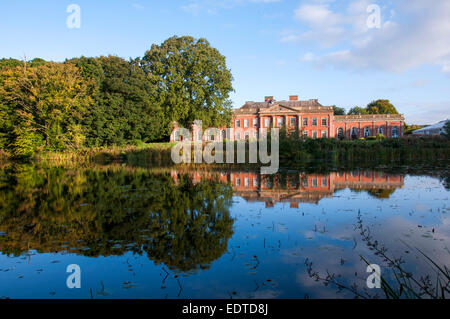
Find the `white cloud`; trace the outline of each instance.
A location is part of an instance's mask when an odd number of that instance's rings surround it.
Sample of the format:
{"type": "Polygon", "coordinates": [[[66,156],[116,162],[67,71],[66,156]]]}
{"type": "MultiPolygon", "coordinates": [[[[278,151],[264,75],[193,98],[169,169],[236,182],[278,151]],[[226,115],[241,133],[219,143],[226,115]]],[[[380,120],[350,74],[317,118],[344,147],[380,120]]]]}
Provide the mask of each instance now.
{"type": "Polygon", "coordinates": [[[380,29],[369,29],[366,22],[369,15],[366,8],[371,2],[364,0],[352,0],[344,10],[339,11],[328,3],[322,3],[312,2],[300,5],[295,11],[295,18],[307,29],[303,31],[285,31],[281,36],[281,41],[288,42],[309,41],[326,47],[337,48],[314,59],[315,63],[356,70],[375,69],[393,72],[400,72],[427,64],[438,65],[442,71],[450,73],[450,0],[400,0],[395,3],[395,7],[382,9],[389,14],[383,16],[382,24],[380,29]]]}

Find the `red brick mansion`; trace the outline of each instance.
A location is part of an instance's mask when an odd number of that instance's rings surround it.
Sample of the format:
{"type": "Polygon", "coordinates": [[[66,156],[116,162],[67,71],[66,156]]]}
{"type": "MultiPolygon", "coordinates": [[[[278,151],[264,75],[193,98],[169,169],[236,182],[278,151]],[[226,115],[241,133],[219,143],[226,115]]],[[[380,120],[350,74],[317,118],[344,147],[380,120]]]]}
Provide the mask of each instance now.
{"type": "MultiPolygon", "coordinates": [[[[334,115],[333,106],[322,106],[317,99],[299,101],[297,96],[290,96],[288,101],[275,101],[272,96],[266,96],[264,102],[246,102],[241,108],[233,110],[233,123],[234,135],[230,130],[222,129],[220,139],[236,140],[257,138],[259,129],[269,129],[275,127],[284,127],[290,132],[298,130],[306,137],[315,138],[331,138],[354,139],[375,136],[380,133],[389,138],[397,138],[403,136],[404,116],[399,114],[353,115],[334,115]]],[[[201,140],[200,130],[194,124],[193,129],[193,141],[201,140]]],[[[203,136],[203,140],[212,139],[203,136]]],[[[171,140],[177,140],[172,135],[171,140]]]]}

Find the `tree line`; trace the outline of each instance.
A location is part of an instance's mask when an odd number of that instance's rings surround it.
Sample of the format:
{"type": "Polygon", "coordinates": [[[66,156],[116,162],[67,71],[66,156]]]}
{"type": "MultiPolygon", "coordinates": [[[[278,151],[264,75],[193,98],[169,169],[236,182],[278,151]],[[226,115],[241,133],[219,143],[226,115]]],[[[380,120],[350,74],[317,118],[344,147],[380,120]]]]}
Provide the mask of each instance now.
{"type": "Polygon", "coordinates": [[[355,115],[378,114],[398,114],[398,112],[393,104],[389,100],[385,99],[380,99],[371,102],[364,108],[357,106],[353,107],[346,113],[345,109],[337,106],[333,106],[334,110],[334,115],[355,115]]]}
{"type": "Polygon", "coordinates": [[[117,56],[83,57],[68,59],[63,62],[52,62],[39,59],[24,61],[5,59],[0,60],[0,148],[17,157],[30,156],[37,152],[44,151],[56,152],[83,147],[109,146],[168,140],[174,121],[183,126],[189,126],[194,120],[199,119],[209,126],[219,126],[227,124],[231,118],[231,102],[229,95],[233,91],[231,70],[227,67],[225,57],[205,39],[197,39],[187,36],[179,37],[175,36],[158,45],[154,44],[142,57],[126,60],[117,56]]]}

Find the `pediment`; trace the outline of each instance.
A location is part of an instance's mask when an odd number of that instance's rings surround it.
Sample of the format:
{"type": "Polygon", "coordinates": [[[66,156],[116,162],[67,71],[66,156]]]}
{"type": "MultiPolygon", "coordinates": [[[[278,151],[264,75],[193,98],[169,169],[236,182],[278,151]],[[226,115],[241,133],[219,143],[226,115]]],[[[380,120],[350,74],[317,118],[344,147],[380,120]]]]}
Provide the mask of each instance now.
{"type": "Polygon", "coordinates": [[[282,105],[280,105],[276,104],[266,109],[262,109],[261,108],[260,113],[280,113],[278,112],[296,113],[299,111],[293,108],[282,105]]]}

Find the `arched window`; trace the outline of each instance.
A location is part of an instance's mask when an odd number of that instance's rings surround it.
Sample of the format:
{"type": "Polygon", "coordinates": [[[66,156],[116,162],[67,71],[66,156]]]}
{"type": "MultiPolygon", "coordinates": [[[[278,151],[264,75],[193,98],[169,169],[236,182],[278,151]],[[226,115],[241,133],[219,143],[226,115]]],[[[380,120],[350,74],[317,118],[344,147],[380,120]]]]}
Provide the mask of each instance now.
{"type": "Polygon", "coordinates": [[[338,128],[337,136],[339,139],[343,139],[344,137],[344,132],[343,128],[338,128]]]}
{"type": "Polygon", "coordinates": [[[364,132],[364,137],[368,137],[371,136],[371,131],[370,127],[365,127],[364,132]]]}
{"type": "Polygon", "coordinates": [[[358,137],[358,133],[356,128],[354,126],[351,131],[351,137],[352,139],[356,139],[358,137]]]}
{"type": "Polygon", "coordinates": [[[399,136],[399,131],[398,127],[393,127],[392,130],[392,138],[398,138],[399,136]]]}
{"type": "Polygon", "coordinates": [[[380,126],[378,130],[378,133],[384,135],[385,135],[385,130],[384,126],[380,126]]]}

